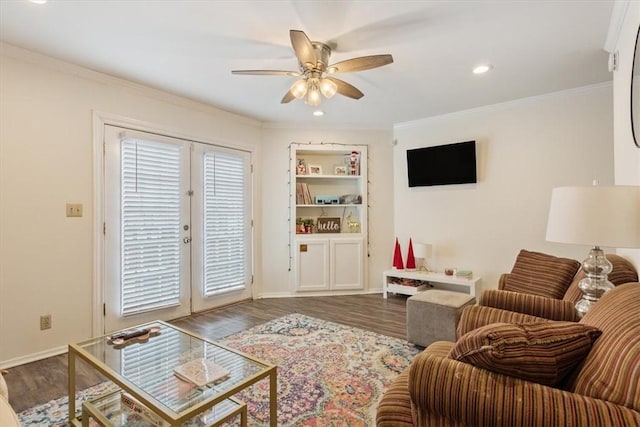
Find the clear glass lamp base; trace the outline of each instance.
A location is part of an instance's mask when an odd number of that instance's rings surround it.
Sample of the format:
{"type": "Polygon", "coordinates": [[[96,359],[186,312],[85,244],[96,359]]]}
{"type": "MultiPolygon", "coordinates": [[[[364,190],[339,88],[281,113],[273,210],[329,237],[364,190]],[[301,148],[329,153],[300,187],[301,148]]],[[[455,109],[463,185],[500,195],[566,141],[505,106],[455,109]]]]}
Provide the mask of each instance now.
{"type": "Polygon", "coordinates": [[[575,306],[578,313],[579,317],[583,317],[589,310],[600,298],[603,294],[615,286],[606,279],[614,266],[607,260],[602,249],[596,246],[590,250],[588,257],[582,262],[582,267],[586,275],[586,277],[580,281],[578,286],[583,293],[583,297],[575,306]]]}

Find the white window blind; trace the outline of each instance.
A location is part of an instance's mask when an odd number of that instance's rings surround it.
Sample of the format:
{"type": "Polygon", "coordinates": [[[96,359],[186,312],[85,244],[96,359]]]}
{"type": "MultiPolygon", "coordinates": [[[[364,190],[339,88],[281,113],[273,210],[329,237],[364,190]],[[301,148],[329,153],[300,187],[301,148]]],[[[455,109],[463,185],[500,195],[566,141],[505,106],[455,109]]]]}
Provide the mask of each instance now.
{"type": "Polygon", "coordinates": [[[245,288],[245,255],[247,250],[245,240],[246,231],[245,204],[245,163],[243,157],[225,152],[206,152],[204,156],[204,272],[203,292],[206,297],[219,293],[234,290],[239,290],[245,288]]]}
{"type": "Polygon", "coordinates": [[[178,145],[130,138],[122,139],[121,153],[121,262],[122,316],[179,304],[180,288],[180,262],[181,240],[180,222],[181,202],[181,150],[178,145]]]}

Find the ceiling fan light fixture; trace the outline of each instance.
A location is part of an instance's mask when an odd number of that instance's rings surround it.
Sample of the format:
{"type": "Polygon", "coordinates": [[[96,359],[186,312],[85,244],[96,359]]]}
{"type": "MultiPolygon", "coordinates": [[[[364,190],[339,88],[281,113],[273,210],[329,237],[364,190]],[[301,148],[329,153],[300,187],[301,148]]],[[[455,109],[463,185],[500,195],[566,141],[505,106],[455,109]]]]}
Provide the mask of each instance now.
{"type": "Polygon", "coordinates": [[[307,105],[315,106],[319,105],[321,101],[321,92],[316,81],[310,80],[309,82],[306,100],[307,105]]]}
{"type": "Polygon", "coordinates": [[[298,99],[303,99],[306,94],[308,89],[308,85],[306,80],[304,79],[299,79],[291,86],[290,91],[293,96],[298,99]]]}
{"type": "Polygon", "coordinates": [[[322,79],[321,79],[319,84],[320,90],[325,97],[327,98],[331,98],[332,97],[336,94],[337,90],[337,85],[331,80],[324,78],[322,79]]]}

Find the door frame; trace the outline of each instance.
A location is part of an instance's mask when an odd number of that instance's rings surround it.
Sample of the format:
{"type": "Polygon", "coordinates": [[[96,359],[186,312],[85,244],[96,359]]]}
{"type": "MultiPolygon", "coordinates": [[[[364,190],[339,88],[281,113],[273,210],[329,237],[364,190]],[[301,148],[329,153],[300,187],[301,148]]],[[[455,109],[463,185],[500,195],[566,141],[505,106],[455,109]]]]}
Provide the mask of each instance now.
{"type": "Polygon", "coordinates": [[[104,263],[105,249],[104,229],[105,219],[105,206],[104,200],[105,192],[104,171],[104,126],[108,125],[126,128],[137,131],[155,133],[188,141],[241,150],[250,152],[252,171],[251,175],[252,199],[252,208],[251,215],[253,226],[251,230],[251,268],[254,280],[251,292],[254,299],[258,296],[256,274],[256,236],[258,232],[255,218],[257,193],[255,185],[256,181],[256,146],[236,142],[218,141],[189,134],[182,130],[93,109],[92,113],[93,133],[93,242],[92,313],[92,337],[104,335],[105,323],[104,312],[105,296],[104,263]]]}

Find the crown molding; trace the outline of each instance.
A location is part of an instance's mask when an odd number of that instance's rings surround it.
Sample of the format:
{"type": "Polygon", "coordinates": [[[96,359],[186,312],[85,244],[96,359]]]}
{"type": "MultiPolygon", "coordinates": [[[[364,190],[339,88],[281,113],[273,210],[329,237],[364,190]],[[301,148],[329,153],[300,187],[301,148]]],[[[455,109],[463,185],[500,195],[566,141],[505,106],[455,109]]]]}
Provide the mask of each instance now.
{"type": "Polygon", "coordinates": [[[262,124],[259,120],[230,111],[225,110],[217,106],[182,96],[146,85],[86,68],[79,65],[0,41],[0,55],[52,70],[82,78],[106,85],[125,89],[146,97],[208,114],[231,116],[240,123],[260,128],[262,124]]]}
{"type": "Polygon", "coordinates": [[[493,104],[483,106],[471,109],[463,110],[424,118],[406,122],[398,123],[394,124],[394,130],[405,129],[422,125],[426,123],[455,118],[462,117],[482,112],[486,112],[499,111],[521,105],[533,104],[541,102],[545,102],[551,99],[599,90],[604,90],[608,89],[612,90],[613,86],[613,81],[608,81],[591,85],[585,86],[534,96],[493,104]]]}
{"type": "Polygon", "coordinates": [[[611,53],[615,51],[626,14],[629,6],[630,0],[619,0],[614,2],[611,15],[607,36],[604,45],[604,50],[611,53]]]}

